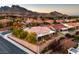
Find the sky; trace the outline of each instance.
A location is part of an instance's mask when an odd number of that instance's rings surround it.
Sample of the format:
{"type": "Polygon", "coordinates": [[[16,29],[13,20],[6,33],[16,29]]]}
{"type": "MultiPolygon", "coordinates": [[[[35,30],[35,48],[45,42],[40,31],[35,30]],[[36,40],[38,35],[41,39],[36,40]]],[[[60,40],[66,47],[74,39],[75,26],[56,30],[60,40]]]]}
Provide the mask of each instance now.
{"type": "MultiPolygon", "coordinates": [[[[73,15],[79,15],[79,4],[20,4],[19,6],[23,7],[29,10],[35,11],[36,12],[45,13],[49,13],[55,11],[57,11],[64,14],[73,15]]],[[[0,4],[0,8],[2,6],[11,6],[11,4],[0,4]]]]}

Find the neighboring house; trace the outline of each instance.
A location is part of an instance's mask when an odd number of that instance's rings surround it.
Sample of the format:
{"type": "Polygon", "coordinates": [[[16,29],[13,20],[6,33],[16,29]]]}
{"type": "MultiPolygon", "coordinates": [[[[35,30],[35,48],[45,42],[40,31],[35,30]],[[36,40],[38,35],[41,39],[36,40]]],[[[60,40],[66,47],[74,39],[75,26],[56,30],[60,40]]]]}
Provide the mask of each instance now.
{"type": "Polygon", "coordinates": [[[79,48],[75,49],[76,48],[71,48],[69,49],[68,50],[68,54],[79,54],[79,48]]]}
{"type": "Polygon", "coordinates": [[[79,54],[79,43],[77,48],[74,48],[72,47],[68,49],[68,53],[71,54],[79,54]]]}
{"type": "Polygon", "coordinates": [[[55,30],[60,32],[64,34],[68,33],[68,28],[66,27],[62,24],[53,24],[52,26],[55,30]]]}
{"type": "Polygon", "coordinates": [[[79,23],[76,22],[72,23],[74,22],[71,22],[67,23],[61,23],[68,28],[72,28],[76,29],[76,27],[79,27],[79,23]]]}
{"type": "Polygon", "coordinates": [[[71,33],[69,34],[74,34],[77,29],[78,31],[79,27],[79,23],[77,22],[71,22],[69,23],[61,23],[66,27],[67,27],[69,32],[71,33]]]}
{"type": "Polygon", "coordinates": [[[76,22],[76,19],[65,19],[65,22],[76,22]]]}
{"type": "Polygon", "coordinates": [[[0,22],[0,24],[3,24],[3,26],[7,26],[7,23],[11,20],[5,19],[1,19],[0,22]]]}

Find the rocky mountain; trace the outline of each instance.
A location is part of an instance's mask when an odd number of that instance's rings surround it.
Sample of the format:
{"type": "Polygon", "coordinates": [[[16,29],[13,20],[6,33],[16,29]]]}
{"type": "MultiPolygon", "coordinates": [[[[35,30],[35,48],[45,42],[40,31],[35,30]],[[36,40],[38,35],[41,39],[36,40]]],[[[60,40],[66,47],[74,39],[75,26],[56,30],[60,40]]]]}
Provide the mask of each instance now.
{"type": "Polygon", "coordinates": [[[48,13],[42,13],[34,12],[30,10],[28,10],[24,8],[17,5],[13,5],[10,7],[6,6],[0,7],[0,15],[4,15],[2,16],[6,15],[15,16],[28,17],[55,17],[68,16],[68,15],[63,14],[56,11],[48,13]]]}

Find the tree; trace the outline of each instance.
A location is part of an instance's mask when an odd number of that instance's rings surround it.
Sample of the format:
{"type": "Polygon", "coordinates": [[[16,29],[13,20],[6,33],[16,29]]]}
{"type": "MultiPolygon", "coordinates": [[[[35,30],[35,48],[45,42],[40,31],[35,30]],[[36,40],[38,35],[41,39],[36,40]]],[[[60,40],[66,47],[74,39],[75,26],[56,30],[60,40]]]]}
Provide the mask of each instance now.
{"type": "Polygon", "coordinates": [[[18,28],[22,27],[22,24],[17,22],[14,22],[13,24],[13,28],[18,28]]]}
{"type": "Polygon", "coordinates": [[[10,20],[7,24],[7,26],[12,26],[13,24],[12,20],[11,22],[10,20]]]}
{"type": "Polygon", "coordinates": [[[4,19],[5,17],[4,16],[0,16],[0,20],[4,19]]]}
{"type": "Polygon", "coordinates": [[[55,19],[53,23],[56,24],[57,24],[56,20],[55,19]]]}
{"type": "Polygon", "coordinates": [[[79,35],[79,31],[78,30],[75,34],[75,35],[79,35]]]}
{"type": "Polygon", "coordinates": [[[29,33],[24,31],[23,30],[19,28],[16,28],[12,30],[12,34],[19,38],[24,39],[31,43],[36,43],[36,33],[32,32],[29,33]]]}
{"type": "Polygon", "coordinates": [[[67,33],[67,34],[64,36],[68,38],[72,38],[72,35],[67,33]]]}
{"type": "Polygon", "coordinates": [[[20,31],[20,37],[21,39],[25,39],[28,34],[28,32],[26,32],[22,31],[21,33],[20,31]]]}
{"type": "Polygon", "coordinates": [[[14,20],[17,21],[21,21],[23,19],[18,17],[14,20]]]}
{"type": "Polygon", "coordinates": [[[76,36],[75,34],[74,39],[75,40],[79,40],[79,36],[76,36]]]}
{"type": "Polygon", "coordinates": [[[3,28],[3,26],[0,22],[0,28],[3,28]]]}
{"type": "Polygon", "coordinates": [[[13,28],[12,34],[19,38],[20,38],[20,34],[23,30],[19,28],[15,28],[14,30],[13,28]]]}
{"type": "Polygon", "coordinates": [[[26,40],[28,40],[28,42],[32,43],[36,43],[36,34],[33,32],[32,32],[27,35],[26,40]]]}

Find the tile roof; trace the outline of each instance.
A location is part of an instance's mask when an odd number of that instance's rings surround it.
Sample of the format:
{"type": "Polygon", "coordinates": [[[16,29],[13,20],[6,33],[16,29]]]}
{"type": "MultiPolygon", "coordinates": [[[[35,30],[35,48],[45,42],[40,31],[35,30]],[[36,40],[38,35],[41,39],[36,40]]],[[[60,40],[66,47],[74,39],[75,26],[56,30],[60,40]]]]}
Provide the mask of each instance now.
{"type": "Polygon", "coordinates": [[[43,20],[41,19],[33,19],[33,22],[39,23],[43,23],[43,20]]]}
{"type": "Polygon", "coordinates": [[[29,23],[33,22],[31,21],[33,20],[27,20],[24,22],[29,23]]]}
{"type": "Polygon", "coordinates": [[[76,19],[65,19],[66,22],[71,22],[76,21],[76,19]]]}
{"type": "Polygon", "coordinates": [[[76,26],[77,23],[70,23],[72,22],[66,24],[70,25],[68,26],[76,26]]]}
{"type": "Polygon", "coordinates": [[[35,32],[36,33],[38,37],[46,35],[52,33],[53,33],[56,31],[52,31],[49,27],[44,26],[40,27],[42,26],[35,26],[37,27],[26,28],[23,30],[30,32],[35,32]]]}
{"type": "Polygon", "coordinates": [[[54,22],[54,20],[46,19],[45,22],[52,23],[54,22]]]}
{"type": "Polygon", "coordinates": [[[1,18],[0,23],[6,23],[10,21],[11,20],[6,19],[2,19],[1,18]]]}
{"type": "Polygon", "coordinates": [[[67,26],[66,25],[68,26],[66,27],[74,27],[79,26],[79,23],[77,22],[73,22],[75,23],[71,22],[69,23],[64,23],[63,25],[67,26]]]}
{"type": "Polygon", "coordinates": [[[56,20],[56,22],[64,22],[64,20],[56,20]]]}
{"type": "Polygon", "coordinates": [[[55,28],[57,30],[59,30],[63,28],[67,28],[63,25],[61,24],[54,24],[52,25],[54,29],[55,28]]]}

